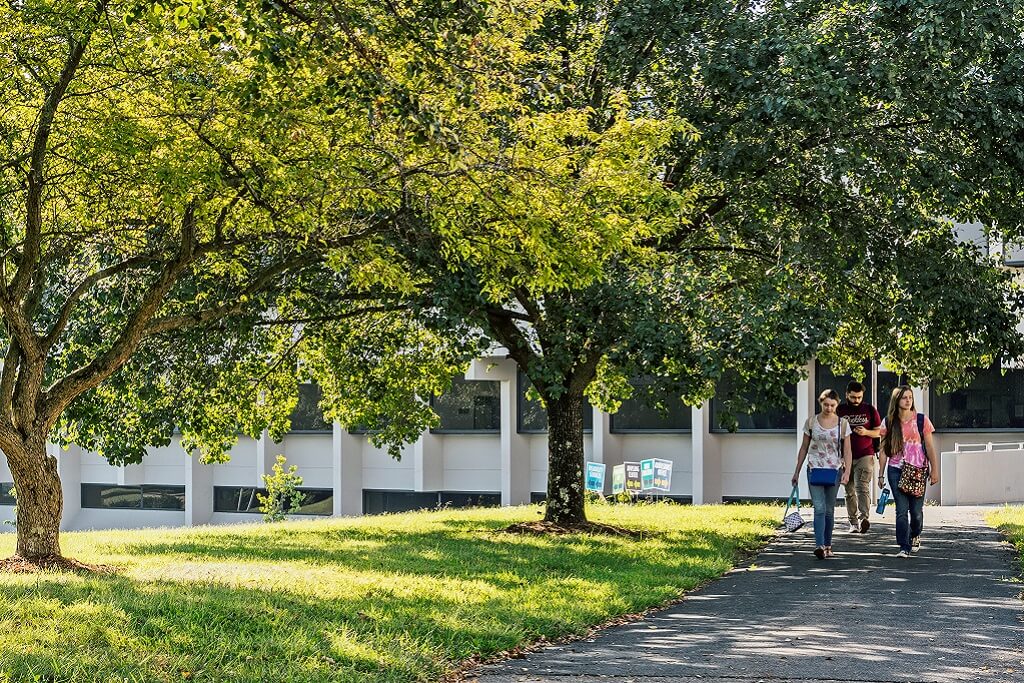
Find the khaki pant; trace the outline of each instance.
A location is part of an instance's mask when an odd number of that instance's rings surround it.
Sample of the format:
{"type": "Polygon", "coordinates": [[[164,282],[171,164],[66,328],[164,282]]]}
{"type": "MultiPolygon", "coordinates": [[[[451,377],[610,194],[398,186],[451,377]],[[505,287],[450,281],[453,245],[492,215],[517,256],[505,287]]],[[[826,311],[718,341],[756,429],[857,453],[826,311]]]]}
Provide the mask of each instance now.
{"type": "Polygon", "coordinates": [[[850,525],[859,527],[860,521],[869,519],[869,515],[871,499],[871,487],[875,470],[875,456],[866,456],[853,460],[849,482],[845,487],[845,499],[850,525]]]}

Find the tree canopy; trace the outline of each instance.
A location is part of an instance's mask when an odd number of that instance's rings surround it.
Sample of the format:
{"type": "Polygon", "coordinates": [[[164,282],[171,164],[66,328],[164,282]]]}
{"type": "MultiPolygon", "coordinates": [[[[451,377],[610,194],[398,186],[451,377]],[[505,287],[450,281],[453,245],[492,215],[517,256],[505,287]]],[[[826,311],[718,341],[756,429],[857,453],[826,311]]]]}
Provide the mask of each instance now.
{"type": "MultiPolygon", "coordinates": [[[[535,386],[550,413],[548,519],[574,521],[582,518],[582,440],[578,406],[584,394],[608,409],[629,393],[629,376],[651,376],[654,387],[693,404],[709,397],[719,379],[785,401],[782,388],[814,354],[843,369],[876,357],[922,381],[962,383],[974,367],[1021,354],[1019,288],[988,254],[955,239],[953,221],[981,220],[994,241],[1019,238],[1021,182],[1021,17],[972,2],[671,2],[623,0],[567,3],[464,3],[426,22],[417,13],[435,5],[386,5],[383,22],[403,27],[405,40],[445,50],[423,49],[409,72],[433,144],[429,162],[397,152],[404,219],[379,244],[404,266],[420,325],[447,340],[465,340],[477,333],[505,348],[535,386]]],[[[391,353],[368,365],[412,406],[419,387],[403,380],[391,353]]],[[[347,417],[380,424],[397,419],[366,404],[347,417]]]]}

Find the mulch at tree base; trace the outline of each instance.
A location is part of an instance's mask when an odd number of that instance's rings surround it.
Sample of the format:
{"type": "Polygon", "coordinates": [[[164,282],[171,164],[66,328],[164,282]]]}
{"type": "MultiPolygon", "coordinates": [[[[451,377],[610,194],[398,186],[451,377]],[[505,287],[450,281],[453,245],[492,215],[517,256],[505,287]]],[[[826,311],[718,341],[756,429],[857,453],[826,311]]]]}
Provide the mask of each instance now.
{"type": "Polygon", "coordinates": [[[0,560],[0,573],[7,573],[22,574],[44,572],[64,572],[110,574],[114,572],[114,568],[106,565],[97,565],[84,563],[74,559],[61,556],[51,556],[32,560],[15,555],[4,559],[0,560]]]}
{"type": "Polygon", "coordinates": [[[630,538],[640,540],[650,538],[653,534],[649,532],[593,522],[585,522],[570,524],[561,524],[545,521],[535,521],[531,522],[523,522],[510,525],[504,531],[508,533],[543,535],[558,535],[583,533],[588,534],[596,534],[630,538]]]}

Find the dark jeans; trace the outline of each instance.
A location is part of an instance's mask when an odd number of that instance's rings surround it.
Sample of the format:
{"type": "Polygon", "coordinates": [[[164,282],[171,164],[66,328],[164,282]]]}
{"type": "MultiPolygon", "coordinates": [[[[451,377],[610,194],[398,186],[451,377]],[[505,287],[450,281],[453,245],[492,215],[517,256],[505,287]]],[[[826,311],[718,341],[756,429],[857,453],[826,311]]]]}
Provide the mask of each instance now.
{"type": "Polygon", "coordinates": [[[896,504],[896,539],[900,549],[909,552],[911,551],[911,539],[920,535],[923,528],[923,518],[924,496],[918,497],[912,497],[899,490],[898,485],[901,473],[901,469],[890,466],[886,469],[891,492],[896,504]]]}

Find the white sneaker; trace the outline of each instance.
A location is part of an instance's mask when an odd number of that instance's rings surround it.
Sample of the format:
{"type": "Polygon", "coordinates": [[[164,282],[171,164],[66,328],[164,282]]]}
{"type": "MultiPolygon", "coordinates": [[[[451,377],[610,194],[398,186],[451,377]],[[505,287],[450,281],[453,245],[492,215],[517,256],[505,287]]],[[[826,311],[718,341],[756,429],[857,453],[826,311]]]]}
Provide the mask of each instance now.
{"type": "Polygon", "coordinates": [[[919,536],[911,539],[911,552],[916,553],[920,551],[921,547],[921,541],[919,536]]]}
{"type": "Polygon", "coordinates": [[[897,558],[909,558],[910,554],[906,551],[904,550],[900,550],[896,555],[897,558]]]}
{"type": "Polygon", "coordinates": [[[860,533],[860,529],[859,525],[851,524],[848,530],[848,533],[860,533]]]}

